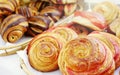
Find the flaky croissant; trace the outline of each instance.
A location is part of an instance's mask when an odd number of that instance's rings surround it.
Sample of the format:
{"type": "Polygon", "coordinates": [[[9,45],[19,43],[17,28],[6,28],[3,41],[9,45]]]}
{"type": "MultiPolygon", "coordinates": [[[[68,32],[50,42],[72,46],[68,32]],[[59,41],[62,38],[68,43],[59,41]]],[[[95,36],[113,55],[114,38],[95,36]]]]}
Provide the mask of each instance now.
{"type": "Polygon", "coordinates": [[[59,53],[66,42],[62,37],[54,33],[42,33],[44,34],[40,34],[34,38],[33,39],[29,44],[27,49],[28,59],[30,63],[31,66],[35,69],[39,71],[48,72],[48,71],[52,71],[58,69],[58,59],[59,53]]]}
{"type": "Polygon", "coordinates": [[[22,16],[17,14],[12,14],[14,15],[11,15],[4,19],[1,25],[0,32],[4,41],[7,42],[11,42],[12,43],[18,41],[23,35],[27,30],[26,28],[28,25],[27,19],[26,18],[22,16]]]}
{"type": "Polygon", "coordinates": [[[85,37],[83,38],[77,38],[68,42],[61,51],[58,59],[58,63],[60,70],[61,71],[63,75],[112,75],[115,69],[115,65],[114,63],[113,56],[110,50],[105,43],[101,42],[99,39],[91,37],[85,37]]]}

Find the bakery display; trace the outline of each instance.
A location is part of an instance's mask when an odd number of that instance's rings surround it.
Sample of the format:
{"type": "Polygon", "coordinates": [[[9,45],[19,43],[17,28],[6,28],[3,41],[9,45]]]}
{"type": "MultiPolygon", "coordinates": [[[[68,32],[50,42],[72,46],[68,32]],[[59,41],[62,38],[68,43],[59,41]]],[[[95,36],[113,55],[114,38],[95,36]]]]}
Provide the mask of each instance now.
{"type": "MultiPolygon", "coordinates": [[[[32,40],[24,40],[25,44],[19,44],[15,46],[14,47],[18,46],[20,50],[26,47],[25,52],[24,52],[28,60],[29,67],[38,72],[47,73],[55,72],[59,69],[60,72],[64,75],[113,75],[116,70],[120,67],[120,29],[119,31],[120,10],[118,5],[108,1],[106,1],[99,3],[94,4],[91,6],[92,10],[91,11],[85,10],[84,2],[81,0],[82,1],[74,0],[20,0],[3,0],[5,1],[0,1],[0,35],[5,43],[10,43],[15,44],[27,37],[31,37],[32,35],[32,40]],[[78,3],[81,2],[83,3],[78,3]]],[[[7,49],[14,48],[10,46],[9,48],[2,47],[0,50],[4,50],[5,53],[1,54],[0,55],[7,55],[12,54],[19,50],[15,49],[14,51],[7,52],[7,49]]]]}

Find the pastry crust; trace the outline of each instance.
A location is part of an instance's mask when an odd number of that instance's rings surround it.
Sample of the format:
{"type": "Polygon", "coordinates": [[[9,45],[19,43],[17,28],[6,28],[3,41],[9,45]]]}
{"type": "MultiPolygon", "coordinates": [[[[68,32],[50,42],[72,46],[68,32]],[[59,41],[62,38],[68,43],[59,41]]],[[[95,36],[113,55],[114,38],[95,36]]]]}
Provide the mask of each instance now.
{"type": "Polygon", "coordinates": [[[35,69],[39,71],[48,72],[48,71],[52,71],[58,69],[58,59],[59,53],[61,50],[63,46],[66,42],[62,37],[54,33],[43,33],[45,34],[41,34],[35,37],[29,44],[27,50],[28,58],[31,66],[35,69]]]}
{"type": "Polygon", "coordinates": [[[66,44],[62,50],[61,50],[58,60],[58,64],[60,69],[63,74],[64,75],[112,75],[115,69],[115,66],[112,54],[110,50],[105,43],[102,42],[96,38],[90,37],[85,37],[83,38],[79,38],[72,40],[66,44]]]}

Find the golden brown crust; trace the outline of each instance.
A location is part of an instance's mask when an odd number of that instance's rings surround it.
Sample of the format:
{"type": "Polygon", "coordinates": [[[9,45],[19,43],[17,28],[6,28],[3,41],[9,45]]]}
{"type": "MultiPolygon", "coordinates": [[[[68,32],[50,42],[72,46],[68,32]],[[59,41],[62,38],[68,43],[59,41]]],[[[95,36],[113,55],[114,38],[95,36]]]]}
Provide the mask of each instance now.
{"type": "Polygon", "coordinates": [[[13,42],[11,43],[18,41],[23,35],[27,30],[26,29],[26,28],[28,25],[27,19],[26,18],[22,16],[17,14],[12,14],[14,15],[11,15],[4,19],[1,25],[1,29],[0,30],[2,31],[0,31],[3,38],[6,42],[13,42]]]}
{"type": "Polygon", "coordinates": [[[78,1],[76,0],[50,0],[55,4],[67,4],[76,3],[78,1]]]}
{"type": "Polygon", "coordinates": [[[60,69],[63,74],[64,75],[78,75],[78,74],[82,75],[86,74],[84,75],[112,75],[115,69],[114,61],[113,58],[112,54],[110,50],[105,44],[106,43],[104,43],[97,39],[92,37],[93,38],[89,37],[86,37],[82,38],[78,38],[71,41],[67,43],[61,51],[59,56],[58,63],[60,69]]]}
{"type": "Polygon", "coordinates": [[[31,66],[36,69],[36,70],[45,72],[52,71],[58,69],[58,63],[57,65],[59,53],[61,49],[65,43],[66,42],[63,38],[56,34],[52,33],[43,33],[45,34],[41,34],[37,36],[32,40],[28,46],[27,50],[28,56],[29,61],[31,66]]]}

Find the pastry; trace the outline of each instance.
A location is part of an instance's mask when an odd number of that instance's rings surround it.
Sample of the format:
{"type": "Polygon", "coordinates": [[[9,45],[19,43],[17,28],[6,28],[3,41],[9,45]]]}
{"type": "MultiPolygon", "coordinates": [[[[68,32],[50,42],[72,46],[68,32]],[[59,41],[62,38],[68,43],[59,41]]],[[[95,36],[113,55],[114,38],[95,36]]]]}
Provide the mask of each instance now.
{"type": "Polygon", "coordinates": [[[53,5],[58,8],[59,11],[63,12],[64,17],[65,16],[68,16],[74,13],[77,9],[77,4],[66,4],[64,5],[60,4],[62,5],[55,4],[57,5],[53,5]]]}
{"type": "Polygon", "coordinates": [[[79,35],[87,35],[89,33],[89,29],[88,29],[85,27],[81,25],[74,23],[70,23],[69,22],[68,27],[72,29],[79,35]]]}
{"type": "Polygon", "coordinates": [[[33,36],[34,36],[41,33],[49,28],[50,25],[52,24],[50,19],[48,17],[44,16],[32,16],[34,17],[30,17],[28,21],[29,21],[29,24],[27,33],[33,36]]]}
{"type": "Polygon", "coordinates": [[[111,52],[113,53],[114,61],[115,59],[116,68],[120,67],[120,62],[119,64],[120,60],[120,42],[119,38],[118,38],[115,36],[111,34],[103,32],[94,32],[88,35],[89,36],[96,37],[97,38],[104,42],[111,50],[111,52]]]}
{"type": "Polygon", "coordinates": [[[67,41],[69,41],[78,37],[78,35],[75,31],[70,28],[66,26],[57,26],[59,27],[54,27],[50,28],[47,32],[55,33],[60,35],[62,37],[67,41]]]}
{"type": "Polygon", "coordinates": [[[45,34],[41,34],[33,38],[33,39],[29,44],[27,49],[28,59],[31,66],[35,69],[39,71],[46,72],[52,71],[58,69],[58,59],[59,53],[66,42],[62,37],[54,33],[43,33],[45,34]]]}
{"type": "Polygon", "coordinates": [[[7,42],[11,42],[12,43],[18,41],[23,35],[27,30],[26,28],[28,25],[27,19],[26,18],[22,16],[17,14],[12,14],[14,15],[11,15],[4,19],[1,25],[0,32],[4,41],[7,42]]]}
{"type": "Polygon", "coordinates": [[[76,3],[78,1],[76,0],[50,0],[55,4],[67,4],[76,3]]]}
{"type": "Polygon", "coordinates": [[[104,17],[98,13],[93,12],[81,11],[76,11],[74,14],[74,16],[71,21],[73,22],[81,25],[92,30],[95,30],[102,31],[107,28],[107,27],[104,17]]]}
{"type": "Polygon", "coordinates": [[[63,48],[60,53],[58,60],[58,64],[61,72],[62,72],[63,75],[112,75],[114,73],[115,67],[115,66],[112,53],[105,43],[101,42],[99,39],[91,37],[85,37],[81,38],[77,38],[68,42],[67,43],[63,48]]]}
{"type": "Polygon", "coordinates": [[[51,5],[50,2],[45,1],[41,1],[37,0],[38,1],[31,2],[29,3],[29,7],[34,8],[38,9],[36,10],[40,12],[41,10],[47,6],[50,6],[51,5]]]}
{"type": "Polygon", "coordinates": [[[48,6],[46,7],[42,10],[41,11],[39,15],[43,15],[47,17],[54,23],[58,21],[63,15],[62,16],[62,12],[59,11],[56,7],[52,6],[48,6]]]}
{"type": "Polygon", "coordinates": [[[18,8],[19,4],[19,0],[3,0],[5,1],[1,1],[0,4],[0,16],[7,16],[13,13],[16,9],[17,6],[18,8]]]}
{"type": "Polygon", "coordinates": [[[109,25],[118,15],[119,10],[117,5],[113,4],[112,2],[106,1],[98,4],[97,4],[93,7],[93,11],[97,12],[104,16],[107,24],[109,25]]]}
{"type": "Polygon", "coordinates": [[[22,7],[18,7],[16,11],[16,14],[19,14],[25,16],[26,18],[30,18],[30,17],[38,15],[37,9],[28,7],[26,6],[20,6],[22,7]]]}

